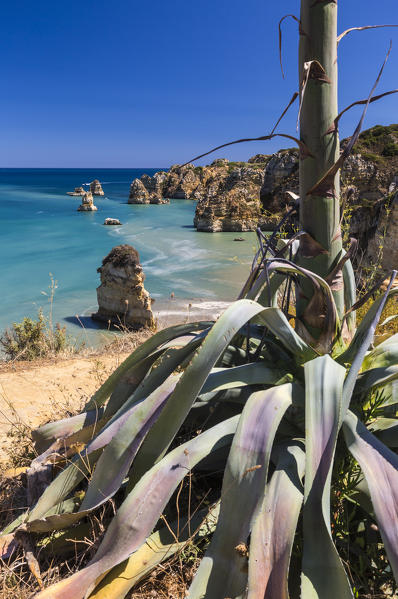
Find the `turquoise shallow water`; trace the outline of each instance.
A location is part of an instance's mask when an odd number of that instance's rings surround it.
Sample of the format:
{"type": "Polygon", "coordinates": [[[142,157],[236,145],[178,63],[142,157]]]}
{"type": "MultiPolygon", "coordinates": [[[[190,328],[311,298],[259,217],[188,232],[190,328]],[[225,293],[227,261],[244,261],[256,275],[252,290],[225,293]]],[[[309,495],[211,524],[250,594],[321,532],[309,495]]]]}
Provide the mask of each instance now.
{"type": "Polygon", "coordinates": [[[121,243],[129,243],[139,251],[146,278],[146,287],[155,300],[154,309],[160,313],[186,305],[195,298],[213,302],[233,300],[238,292],[248,271],[255,244],[254,234],[244,234],[245,242],[234,242],[237,233],[200,234],[192,227],[195,205],[193,201],[171,200],[170,205],[128,205],[127,200],[131,181],[145,172],[152,175],[157,169],[0,169],[0,204],[1,224],[0,247],[2,281],[0,321],[0,331],[26,316],[35,316],[40,305],[47,314],[49,310],[48,297],[42,293],[48,291],[51,273],[58,282],[54,305],[54,320],[66,325],[72,336],[89,337],[90,343],[98,343],[100,338],[97,328],[87,316],[96,309],[96,288],[100,282],[96,270],[112,247],[121,243]],[[94,197],[99,212],[78,213],[79,198],[67,197],[66,192],[97,177],[103,185],[106,198],[94,197]],[[106,217],[120,218],[123,227],[104,227],[103,222],[106,217]],[[87,329],[83,334],[75,314],[80,316],[87,329]],[[171,293],[176,294],[171,307],[169,299],[171,293]]]}

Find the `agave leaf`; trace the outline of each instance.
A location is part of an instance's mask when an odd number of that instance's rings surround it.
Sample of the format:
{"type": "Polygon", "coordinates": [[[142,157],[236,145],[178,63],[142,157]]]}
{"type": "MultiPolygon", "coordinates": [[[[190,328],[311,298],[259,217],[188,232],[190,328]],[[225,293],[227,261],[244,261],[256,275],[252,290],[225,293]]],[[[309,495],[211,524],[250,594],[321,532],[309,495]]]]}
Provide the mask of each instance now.
{"type": "Polygon", "coordinates": [[[153,569],[165,560],[170,558],[177,552],[183,550],[185,542],[171,542],[167,544],[161,541],[160,533],[155,531],[146,541],[129,559],[112,569],[94,592],[89,595],[89,599],[124,599],[129,591],[141,580],[150,574],[153,569]]]}
{"type": "Polygon", "coordinates": [[[169,524],[151,535],[141,547],[127,560],[111,570],[101,582],[88,599],[124,599],[129,590],[133,588],[138,582],[144,578],[158,565],[185,547],[188,541],[198,536],[210,535],[214,530],[219,516],[219,503],[212,509],[198,512],[190,518],[185,518],[180,521],[169,524]]]}
{"type": "Polygon", "coordinates": [[[189,590],[189,599],[225,597],[237,598],[243,595],[247,582],[247,543],[253,519],[261,504],[266,483],[270,456],[276,432],[283,415],[293,400],[293,390],[300,391],[289,383],[272,389],[253,393],[244,407],[231,448],[223,480],[219,521],[208,550],[203,558],[189,590]]]}
{"type": "Polygon", "coordinates": [[[377,438],[388,447],[393,448],[398,447],[398,418],[388,418],[380,417],[373,421],[369,427],[372,432],[376,434],[377,438]]]}
{"type": "MultiPolygon", "coordinates": [[[[189,345],[168,355],[155,371],[150,380],[145,380],[106,425],[88,445],[83,452],[72,461],[56,478],[45,491],[30,514],[27,525],[29,529],[43,532],[57,528],[62,528],[78,521],[96,506],[95,502],[89,505],[86,497],[84,508],[75,513],[58,519],[54,516],[47,520],[46,515],[49,509],[63,499],[69,493],[86,477],[90,478],[93,468],[102,452],[103,448],[113,440],[113,444],[106,456],[110,456],[116,444],[120,449],[119,438],[120,430],[127,422],[134,423],[136,416],[134,415],[140,406],[140,414],[153,408],[154,403],[163,401],[164,392],[162,384],[145,406],[140,405],[143,401],[142,396],[158,385],[170,371],[174,369],[179,361],[194,350],[196,343],[193,347],[189,345]]],[[[101,491],[101,497],[91,491],[101,485],[105,485],[105,480],[113,480],[113,487],[115,493],[116,480],[122,480],[126,472],[122,469],[116,472],[114,468],[115,462],[111,461],[112,468],[107,465],[103,481],[99,483],[101,479],[103,470],[96,471],[95,480],[89,487],[89,498],[95,496],[99,502],[97,506],[107,500],[101,491]]],[[[123,456],[119,453],[119,459],[124,459],[129,466],[142,439],[139,433],[136,440],[127,434],[124,438],[132,443],[130,450],[130,459],[126,460],[128,453],[123,456]],[[139,438],[140,442],[136,444],[139,438]]],[[[152,421],[151,418],[148,422],[144,422],[142,431],[146,432],[152,421]]],[[[171,389],[175,384],[165,382],[166,387],[171,389]]],[[[104,463],[108,463],[108,458],[104,458],[104,463]]]]}
{"type": "Polygon", "coordinates": [[[76,554],[76,550],[79,546],[79,543],[86,544],[92,533],[93,529],[92,522],[88,521],[79,524],[76,526],[70,529],[49,534],[38,539],[36,543],[37,550],[44,553],[47,559],[49,558],[54,558],[54,556],[66,558],[76,554]]]}
{"type": "Polygon", "coordinates": [[[134,399],[141,399],[153,391],[174,369],[173,364],[178,363],[202,341],[198,339],[196,343],[192,341],[184,346],[183,350],[179,355],[177,350],[167,350],[167,344],[162,349],[154,351],[149,355],[131,366],[128,370],[124,370],[119,376],[105,409],[96,407],[88,412],[83,412],[73,417],[49,423],[33,431],[32,436],[40,453],[45,451],[54,441],[60,438],[67,438],[71,435],[78,432],[83,428],[87,428],[86,433],[76,436],[71,442],[79,442],[86,439],[86,435],[89,431],[88,427],[91,426],[93,430],[99,431],[102,426],[124,405],[126,401],[136,390],[152,365],[162,354],[166,353],[155,375],[152,379],[152,384],[149,392],[148,385],[141,386],[140,391],[134,399]],[[105,415],[105,420],[101,422],[102,415],[105,415]]]}
{"type": "Polygon", "coordinates": [[[344,497],[347,499],[347,500],[358,505],[374,519],[374,512],[369,490],[368,486],[364,477],[357,483],[354,490],[348,495],[344,497]]]}
{"type": "Polygon", "coordinates": [[[386,367],[396,365],[398,365],[398,342],[390,343],[386,345],[383,343],[379,345],[373,350],[368,353],[365,358],[363,362],[363,369],[366,370],[374,368],[386,367]]]}
{"type": "Polygon", "coordinates": [[[386,386],[393,381],[398,378],[398,364],[397,366],[381,367],[368,370],[360,374],[357,379],[354,389],[354,393],[363,393],[373,389],[386,386]]]}
{"type": "Polygon", "coordinates": [[[330,348],[338,328],[339,324],[337,312],[331,287],[322,277],[313,272],[298,266],[286,260],[276,258],[268,262],[266,274],[270,271],[276,270],[279,273],[286,273],[303,277],[310,280],[314,288],[314,295],[307,308],[305,314],[305,319],[308,324],[317,328],[322,328],[322,333],[316,345],[323,351],[330,348]],[[320,320],[319,315],[325,304],[327,311],[327,319],[320,320]]]}
{"type": "Polygon", "coordinates": [[[247,293],[246,298],[258,301],[261,305],[269,307],[277,307],[277,302],[279,289],[286,281],[286,276],[273,272],[263,271],[257,278],[249,292],[247,293]]]}
{"type": "Polygon", "coordinates": [[[47,450],[54,441],[61,438],[66,438],[80,431],[81,429],[91,427],[93,431],[96,423],[101,419],[103,413],[103,409],[94,409],[87,412],[83,412],[75,416],[48,423],[32,431],[32,438],[39,453],[42,453],[47,450]]]}
{"type": "MultiPolygon", "coordinates": [[[[346,311],[350,309],[356,302],[356,285],[355,276],[351,261],[349,260],[344,263],[342,271],[343,275],[344,289],[344,299],[345,307],[346,311]]],[[[346,321],[349,334],[352,338],[355,333],[356,323],[356,315],[355,311],[351,311],[347,316],[346,321]]]]}
{"type": "Polygon", "coordinates": [[[216,363],[216,366],[221,367],[233,367],[237,365],[242,365],[247,363],[247,353],[242,348],[235,345],[228,345],[220,358],[216,363]]]}
{"type": "Polygon", "coordinates": [[[368,486],[372,501],[375,515],[390,564],[396,580],[398,576],[398,456],[384,445],[381,441],[369,432],[353,413],[349,411],[344,419],[343,430],[345,439],[349,450],[360,465],[368,486]]]}
{"type": "Polygon", "coordinates": [[[385,293],[375,301],[361,322],[357,330],[351,343],[345,352],[339,356],[338,361],[342,364],[351,361],[351,365],[344,383],[343,396],[343,414],[345,414],[348,408],[361,366],[371,343],[372,343],[375,331],[383,310],[388,299],[392,297],[398,293],[398,288],[390,288],[395,277],[393,274],[389,287],[385,293]]]}
{"type": "MultiPolygon", "coordinates": [[[[120,414],[129,409],[137,401],[147,397],[165,381],[174,370],[182,364],[185,359],[190,357],[196,349],[202,342],[202,338],[196,338],[179,349],[171,348],[166,350],[157,364],[138,385],[133,387],[129,393],[128,387],[124,391],[118,398],[113,401],[113,394],[111,397],[105,409],[105,415],[112,416],[111,422],[120,416],[120,414]]],[[[130,382],[127,379],[126,386],[130,382]]]]}
{"type": "MultiPolygon", "coordinates": [[[[374,333],[382,312],[387,300],[398,294],[398,288],[393,288],[375,300],[362,320],[357,329],[353,339],[346,351],[341,354],[338,359],[338,362],[342,364],[347,363],[352,363],[360,351],[361,356],[363,355],[361,362],[362,363],[365,353],[368,349],[373,339],[374,333]]],[[[393,338],[390,338],[387,343],[380,344],[378,347],[389,345],[393,342],[393,338]]]]}
{"type": "Polygon", "coordinates": [[[160,346],[167,343],[171,340],[185,335],[194,331],[201,331],[211,326],[214,322],[199,322],[180,325],[176,325],[160,331],[148,339],[135,350],[114,372],[103,384],[97,391],[85,406],[84,411],[88,411],[102,405],[108,398],[113,391],[120,380],[133,366],[143,359],[148,357],[151,353],[159,349],[160,346]]]}
{"type": "MultiPolygon", "coordinates": [[[[101,454],[104,447],[111,441],[131,415],[138,407],[137,403],[128,411],[124,413],[116,420],[111,423],[96,436],[79,455],[72,459],[69,465],[64,468],[46,489],[33,509],[29,514],[26,525],[28,529],[43,532],[57,528],[62,528],[69,525],[68,518],[64,516],[59,519],[58,526],[56,517],[45,519],[51,513],[50,510],[72,491],[84,478],[90,480],[93,469],[101,454]]],[[[81,514],[71,514],[69,519],[71,525],[87,514],[79,513],[81,514]]]]}
{"type": "Polygon", "coordinates": [[[276,468],[266,487],[261,509],[255,520],[251,534],[247,599],[288,599],[288,575],[290,559],[297,523],[303,500],[303,491],[302,480],[305,469],[305,454],[298,442],[280,445],[276,448],[277,456],[276,468]]]}
{"type": "Polygon", "coordinates": [[[109,420],[109,419],[132,393],[144,377],[151,366],[165,350],[159,350],[136,364],[119,380],[113,392],[105,409],[103,407],[79,414],[73,417],[49,423],[32,432],[32,436],[39,451],[43,452],[54,442],[59,439],[65,439],[65,448],[77,443],[86,443],[98,433],[109,420]]]}
{"type": "Polygon", "coordinates": [[[369,425],[369,430],[384,444],[388,447],[393,449],[398,448],[398,418],[393,418],[379,417],[369,425]]]}
{"type": "Polygon", "coordinates": [[[162,407],[175,386],[178,376],[169,379],[144,401],[136,404],[100,433],[88,446],[79,458],[79,464],[72,463],[63,471],[58,476],[46,489],[30,514],[25,525],[29,531],[40,532],[63,528],[77,522],[91,511],[109,499],[119,488],[148,430],[158,416],[162,407]],[[53,516],[48,516],[48,510],[69,493],[76,484],[82,480],[81,472],[86,460],[90,459],[91,455],[99,453],[106,444],[106,449],[98,458],[96,467],[91,478],[83,501],[78,511],[72,514],[53,516]]]}
{"type": "Polygon", "coordinates": [[[392,345],[398,344],[398,333],[396,333],[393,335],[388,337],[377,345],[377,348],[383,348],[385,349],[392,345]]]}
{"type": "Polygon", "coordinates": [[[306,402],[305,415],[306,447],[305,492],[304,497],[303,526],[302,598],[303,599],[348,599],[353,597],[347,577],[331,536],[330,523],[330,490],[333,461],[338,433],[341,426],[342,410],[342,392],[345,373],[345,369],[327,355],[308,362],[304,365],[306,402]]]}
{"type": "Polygon", "coordinates": [[[260,362],[256,362],[229,368],[213,368],[202,388],[201,395],[210,392],[216,392],[227,389],[248,385],[262,384],[267,385],[275,385],[283,382],[287,382],[286,377],[292,376],[280,370],[272,369],[266,365],[260,362]]]}
{"type": "Polygon", "coordinates": [[[381,321],[380,326],[383,326],[394,320],[398,317],[398,314],[395,314],[388,317],[382,322],[381,321]]]}
{"type": "Polygon", "coordinates": [[[273,331],[278,332],[282,340],[301,356],[314,353],[296,334],[280,310],[272,308],[264,308],[257,303],[247,300],[238,300],[228,307],[209,332],[206,338],[182,376],[159,418],[151,429],[142,445],[133,465],[128,488],[130,490],[143,474],[164,454],[189,412],[209,374],[224,350],[243,325],[257,315],[273,331]]]}
{"type": "Polygon", "coordinates": [[[135,456],[146,434],[158,417],[167,400],[170,396],[181,375],[172,375],[142,403],[134,409],[117,433],[106,447],[99,459],[81,506],[81,510],[94,509],[114,495],[119,488],[128,471],[135,456]]]}
{"type": "MultiPolygon", "coordinates": [[[[70,498],[55,505],[48,511],[48,515],[60,514],[64,514],[72,512],[75,508],[78,503],[77,498],[70,498]]],[[[0,539],[4,536],[16,530],[19,526],[23,524],[27,517],[29,511],[26,511],[17,518],[3,529],[1,533],[0,539]]]]}
{"type": "Polygon", "coordinates": [[[153,365],[167,350],[163,348],[152,353],[147,357],[137,363],[124,374],[117,384],[110,396],[105,408],[105,416],[108,418],[112,417],[135,391],[148,373],[153,365]]]}
{"type": "Polygon", "coordinates": [[[125,560],[141,546],[152,531],[171,495],[186,474],[204,457],[230,443],[238,425],[239,415],[219,424],[173,450],[143,476],[132,492],[127,497],[110,523],[96,554],[85,568],[68,578],[48,588],[37,595],[38,599],[83,599],[89,595],[99,577],[112,568],[125,560]]]}
{"type": "Polygon", "coordinates": [[[272,333],[281,341],[285,348],[289,350],[300,362],[304,362],[317,356],[317,352],[306,343],[295,331],[291,326],[282,311],[276,308],[265,308],[262,313],[258,314],[255,321],[259,322],[269,328],[272,333]]]}

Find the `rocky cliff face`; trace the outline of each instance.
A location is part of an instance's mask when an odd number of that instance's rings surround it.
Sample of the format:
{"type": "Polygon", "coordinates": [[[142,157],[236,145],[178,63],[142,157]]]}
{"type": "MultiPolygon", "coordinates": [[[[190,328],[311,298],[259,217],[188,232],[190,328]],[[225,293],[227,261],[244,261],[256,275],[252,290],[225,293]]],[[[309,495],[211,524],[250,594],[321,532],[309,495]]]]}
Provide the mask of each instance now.
{"type": "Polygon", "coordinates": [[[216,164],[213,168],[222,169],[222,173],[214,173],[210,180],[206,180],[206,187],[202,186],[195,213],[194,224],[198,231],[214,232],[219,231],[249,231],[255,229],[261,214],[261,206],[259,196],[259,191],[263,182],[263,169],[249,166],[239,167],[230,167],[225,163],[218,168],[216,164]]]}
{"type": "Polygon", "coordinates": [[[96,179],[90,183],[90,191],[93,195],[100,196],[104,196],[104,192],[102,188],[102,186],[99,180],[97,179],[96,179]]]}
{"type": "MultiPolygon", "coordinates": [[[[246,162],[231,162],[225,159],[217,159],[207,167],[196,167],[190,163],[184,166],[175,165],[167,172],[158,172],[152,177],[144,175],[131,184],[129,203],[159,203],[165,198],[188,199],[197,201],[194,223],[198,231],[214,232],[221,231],[252,231],[258,226],[265,230],[271,230],[281,220],[291,200],[288,191],[298,193],[299,181],[297,149],[281,150],[271,156],[260,154],[252,157],[246,162]]],[[[350,221],[350,235],[358,238],[364,262],[370,265],[381,259],[380,250],[381,238],[384,238],[383,269],[398,264],[398,243],[393,242],[398,233],[396,198],[398,187],[398,124],[387,127],[374,127],[361,134],[356,151],[345,163],[342,173],[342,197],[348,197],[346,211],[350,221]]]]}
{"type": "Polygon", "coordinates": [[[161,180],[166,173],[160,172],[151,177],[145,174],[139,179],[135,179],[130,186],[130,191],[128,203],[133,204],[162,204],[169,203],[169,199],[163,198],[162,191],[161,180]]]}
{"type": "Polygon", "coordinates": [[[269,158],[259,154],[247,163],[234,163],[224,159],[215,160],[209,167],[196,167],[191,164],[183,166],[173,165],[168,172],[158,172],[152,177],[145,175],[133,181],[130,190],[129,203],[157,203],[170,199],[189,199],[198,201],[194,223],[199,231],[243,231],[252,230],[256,227],[261,214],[261,208],[259,192],[263,182],[263,175],[264,163],[269,158]]]}
{"type": "Polygon", "coordinates": [[[151,300],[149,294],[144,287],[144,281],[145,277],[140,262],[138,252],[131,246],[124,244],[113,248],[109,254],[102,260],[102,265],[98,270],[102,284],[97,288],[98,312],[92,315],[94,319],[121,326],[136,329],[144,327],[154,327],[154,321],[151,306],[151,300]]]}

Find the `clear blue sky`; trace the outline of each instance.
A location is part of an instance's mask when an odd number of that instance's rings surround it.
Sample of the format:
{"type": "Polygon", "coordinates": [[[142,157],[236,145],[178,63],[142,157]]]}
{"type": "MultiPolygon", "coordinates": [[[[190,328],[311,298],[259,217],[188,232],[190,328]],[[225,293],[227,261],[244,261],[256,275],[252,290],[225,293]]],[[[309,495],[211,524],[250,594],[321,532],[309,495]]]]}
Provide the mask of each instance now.
{"type": "MultiPolygon", "coordinates": [[[[31,167],[158,167],[185,161],[213,146],[238,137],[265,135],[296,88],[297,56],[297,24],[287,21],[284,30],[284,56],[286,79],[282,80],[279,68],[277,22],[284,13],[299,13],[299,0],[276,2],[269,0],[202,0],[195,2],[184,0],[64,0],[15,0],[3,3],[0,23],[2,91],[0,97],[0,166],[31,167]]],[[[391,39],[394,47],[379,92],[398,87],[398,28],[351,34],[340,43],[340,107],[367,96],[391,39]]],[[[357,25],[398,22],[397,0],[340,0],[340,30],[357,25]]],[[[398,122],[398,94],[370,106],[365,126],[398,122]]],[[[258,152],[271,153],[284,143],[273,141],[235,146],[217,154],[233,159],[244,159],[258,152]]],[[[342,120],[341,135],[351,133],[360,112],[357,108],[342,120]]],[[[292,133],[296,129],[294,108],[281,130],[292,133]]]]}

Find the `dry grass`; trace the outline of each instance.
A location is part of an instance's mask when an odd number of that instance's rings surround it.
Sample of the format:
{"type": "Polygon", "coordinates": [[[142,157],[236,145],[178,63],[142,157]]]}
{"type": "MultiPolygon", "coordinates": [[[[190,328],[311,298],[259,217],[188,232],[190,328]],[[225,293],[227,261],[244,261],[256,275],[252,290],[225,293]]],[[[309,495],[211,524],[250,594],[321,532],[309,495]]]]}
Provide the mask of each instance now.
{"type": "MultiPolygon", "coordinates": [[[[69,543],[69,550],[62,556],[51,551],[51,542],[43,543],[39,539],[34,550],[34,555],[39,567],[39,578],[31,570],[23,547],[17,548],[9,561],[0,561],[0,599],[27,599],[33,597],[43,587],[47,587],[68,576],[85,566],[95,553],[106,529],[115,512],[115,505],[120,504],[121,498],[116,496],[114,501],[109,501],[84,522],[81,527],[82,535],[75,534],[76,540],[69,543]]],[[[27,484],[26,469],[36,454],[31,438],[31,430],[16,419],[10,433],[10,438],[8,462],[1,465],[0,476],[0,531],[27,509],[27,484]]],[[[150,576],[140,582],[127,596],[130,599],[168,598],[183,599],[198,565],[207,541],[202,539],[199,546],[192,541],[187,542],[182,552],[177,554],[154,570],[150,576]]],[[[174,501],[178,510],[186,504],[188,495],[192,498],[192,509],[201,508],[208,504],[209,487],[204,488],[202,481],[194,482],[195,490],[192,486],[192,477],[188,475],[175,494],[174,501]]],[[[61,418],[71,414],[67,408],[63,413],[60,405],[56,418],[61,418]]],[[[51,538],[56,545],[56,534],[51,538]]],[[[68,538],[73,535],[68,531],[68,538]]]]}

